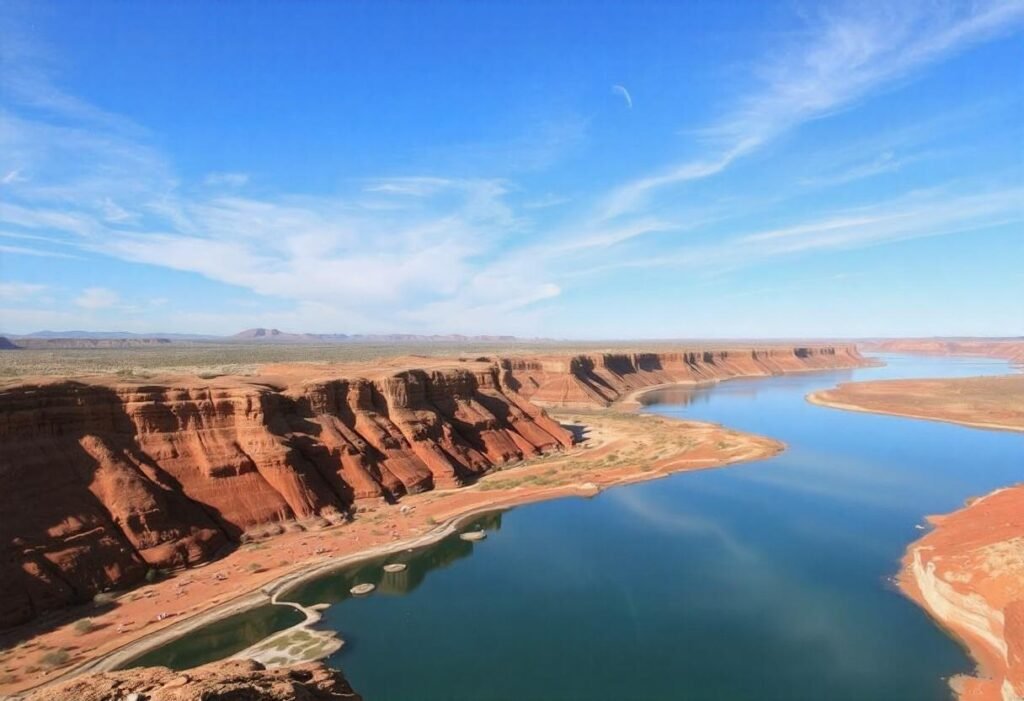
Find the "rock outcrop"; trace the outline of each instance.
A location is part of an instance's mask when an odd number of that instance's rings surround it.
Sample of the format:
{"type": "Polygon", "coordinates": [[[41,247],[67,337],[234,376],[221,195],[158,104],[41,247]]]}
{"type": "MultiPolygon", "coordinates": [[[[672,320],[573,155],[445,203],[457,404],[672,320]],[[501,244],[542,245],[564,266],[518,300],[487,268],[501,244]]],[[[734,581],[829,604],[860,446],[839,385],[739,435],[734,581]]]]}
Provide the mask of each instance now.
{"type": "Polygon", "coordinates": [[[505,359],[499,362],[509,377],[508,381],[521,394],[537,404],[552,406],[608,405],[635,391],[657,385],[684,382],[706,382],[738,377],[753,377],[814,370],[861,367],[867,364],[854,346],[824,346],[686,350],[657,353],[612,353],[505,359]]]}
{"type": "Polygon", "coordinates": [[[44,688],[25,697],[25,701],[111,701],[125,699],[143,701],[360,701],[361,697],[354,692],[342,674],[320,663],[311,663],[272,669],[250,660],[228,660],[177,673],[164,667],[143,668],[81,676],[64,683],[44,688]]]}
{"type": "Polygon", "coordinates": [[[139,583],[150,569],[185,567],[211,559],[253,527],[295,519],[321,518],[337,523],[357,498],[397,498],[405,493],[460,485],[492,467],[572,445],[571,434],[500,382],[496,366],[478,362],[470,368],[404,371],[378,378],[310,380],[284,388],[240,380],[142,385],[65,381],[0,389],[0,496],[0,625],[27,621],[41,611],[88,600],[98,592],[139,583]]]}
{"type": "Polygon", "coordinates": [[[603,406],[636,389],[659,384],[860,365],[864,362],[853,348],[783,348],[443,361],[397,359],[349,369],[320,365],[268,366],[257,376],[216,378],[170,377],[159,381],[110,383],[109,377],[19,384],[0,389],[0,622],[0,627],[26,622],[44,611],[90,600],[96,593],[136,585],[152,570],[187,567],[210,560],[244,539],[247,531],[295,519],[337,524],[359,499],[398,499],[404,494],[463,485],[492,468],[572,445],[572,435],[539,408],[538,403],[603,406]]]}
{"type": "Polygon", "coordinates": [[[1019,701],[1024,698],[1024,485],[994,491],[952,514],[931,518],[936,528],[909,547],[904,559],[900,582],[902,588],[934,617],[964,641],[983,670],[982,676],[962,679],[958,683],[961,698],[1000,701],[1019,701]]]}

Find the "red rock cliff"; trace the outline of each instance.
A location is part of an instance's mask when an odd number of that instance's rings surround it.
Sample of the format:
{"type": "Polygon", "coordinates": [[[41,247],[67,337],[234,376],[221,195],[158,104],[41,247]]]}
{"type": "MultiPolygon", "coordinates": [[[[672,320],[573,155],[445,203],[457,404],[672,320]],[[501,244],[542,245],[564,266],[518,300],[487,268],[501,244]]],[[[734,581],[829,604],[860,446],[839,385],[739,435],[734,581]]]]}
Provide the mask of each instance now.
{"type": "Polygon", "coordinates": [[[0,619],[0,627],[27,621],[41,612],[90,599],[98,592],[140,583],[149,569],[185,567],[209,560],[239,541],[246,529],[292,519],[321,518],[334,523],[360,498],[388,498],[438,487],[454,487],[495,466],[571,445],[571,435],[535,403],[606,405],[636,389],[657,384],[862,365],[854,348],[814,347],[587,355],[459,361],[423,361],[429,369],[411,369],[404,358],[316,377],[326,366],[267,367],[261,376],[203,381],[191,376],[146,384],[110,384],[104,379],[23,384],[0,389],[0,619]]]}
{"type": "Polygon", "coordinates": [[[356,377],[306,381],[280,389],[255,381],[224,380],[201,384],[113,385],[71,381],[13,387],[0,391],[0,510],[0,625],[26,621],[42,611],[89,599],[99,591],[138,583],[150,568],[182,567],[211,559],[255,525],[317,516],[337,521],[357,498],[393,497],[438,486],[453,487],[494,466],[571,445],[571,434],[500,382],[498,370],[493,364],[475,363],[469,368],[404,371],[374,379],[356,377]]]}
{"type": "Polygon", "coordinates": [[[854,346],[823,346],[781,347],[683,351],[663,353],[612,353],[501,360],[502,364],[519,393],[536,403],[544,405],[607,405],[639,389],[667,383],[713,381],[736,377],[752,377],[813,370],[860,367],[868,364],[854,346]]]}

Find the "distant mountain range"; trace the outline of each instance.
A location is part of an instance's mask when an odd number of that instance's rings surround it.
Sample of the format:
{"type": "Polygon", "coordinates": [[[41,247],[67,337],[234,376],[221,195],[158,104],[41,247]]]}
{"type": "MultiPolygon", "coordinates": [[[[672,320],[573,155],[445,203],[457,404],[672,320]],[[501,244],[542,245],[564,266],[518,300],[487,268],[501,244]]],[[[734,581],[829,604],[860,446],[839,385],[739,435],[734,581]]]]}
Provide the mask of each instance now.
{"type": "Polygon", "coordinates": [[[95,340],[106,339],[153,339],[158,338],[172,340],[214,340],[222,337],[212,335],[167,333],[137,333],[122,331],[90,331],[78,330],[58,331],[45,330],[26,334],[0,334],[10,339],[91,339],[95,340]]]}
{"type": "Polygon", "coordinates": [[[307,343],[372,342],[394,343],[415,342],[514,342],[520,339],[509,335],[480,335],[470,336],[455,334],[442,335],[402,334],[321,334],[284,332],[277,329],[255,328],[245,330],[227,338],[227,340],[258,342],[307,343]]]}
{"type": "Polygon", "coordinates": [[[143,334],[119,331],[99,332],[79,330],[59,331],[46,330],[27,334],[0,334],[0,349],[122,348],[167,345],[175,343],[207,343],[258,344],[267,343],[292,344],[369,343],[393,344],[410,343],[511,343],[519,341],[518,337],[507,335],[484,335],[470,336],[454,334],[444,335],[400,334],[329,334],[293,333],[271,328],[253,328],[228,336],[170,333],[143,334]]]}

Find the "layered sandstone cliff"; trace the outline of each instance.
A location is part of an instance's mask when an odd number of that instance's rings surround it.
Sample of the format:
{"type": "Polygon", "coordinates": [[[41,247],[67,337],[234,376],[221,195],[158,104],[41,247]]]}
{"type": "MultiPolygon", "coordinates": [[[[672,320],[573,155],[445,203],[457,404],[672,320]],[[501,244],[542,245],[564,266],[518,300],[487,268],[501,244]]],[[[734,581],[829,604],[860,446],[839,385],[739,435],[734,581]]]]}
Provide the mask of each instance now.
{"type": "Polygon", "coordinates": [[[1017,486],[994,492],[949,515],[931,518],[936,528],[910,547],[904,559],[900,584],[905,591],[966,643],[981,666],[980,677],[960,680],[961,698],[1000,701],[1019,701],[1024,698],[1024,487],[1017,486]]]}
{"type": "Polygon", "coordinates": [[[867,363],[854,346],[824,346],[686,350],[657,353],[612,353],[503,359],[501,365],[518,391],[535,403],[543,405],[608,405],[635,391],[658,385],[685,382],[708,382],[737,377],[753,377],[814,370],[862,367],[867,363]]]}
{"type": "Polygon", "coordinates": [[[98,592],[139,584],[150,570],[185,567],[208,561],[240,541],[247,530],[296,519],[334,523],[344,519],[357,499],[399,499],[403,494],[462,485],[494,467],[569,446],[573,437],[539,408],[538,403],[604,406],[639,388],[680,381],[698,381],[860,365],[864,362],[853,348],[811,347],[465,360],[394,359],[363,366],[266,366],[259,375],[243,378],[170,377],[141,383],[110,383],[108,378],[22,384],[0,388],[0,531],[0,627],[24,622],[45,611],[89,600],[98,592]]]}
{"type": "Polygon", "coordinates": [[[236,380],[149,385],[66,382],[16,386],[0,391],[0,491],[0,624],[10,625],[31,619],[38,612],[89,599],[98,592],[138,583],[150,569],[186,567],[212,558],[256,525],[316,517],[337,522],[357,498],[396,498],[405,493],[459,485],[492,467],[570,445],[571,434],[500,382],[496,366],[477,362],[470,367],[403,371],[372,379],[358,377],[305,380],[286,387],[236,380]]]}

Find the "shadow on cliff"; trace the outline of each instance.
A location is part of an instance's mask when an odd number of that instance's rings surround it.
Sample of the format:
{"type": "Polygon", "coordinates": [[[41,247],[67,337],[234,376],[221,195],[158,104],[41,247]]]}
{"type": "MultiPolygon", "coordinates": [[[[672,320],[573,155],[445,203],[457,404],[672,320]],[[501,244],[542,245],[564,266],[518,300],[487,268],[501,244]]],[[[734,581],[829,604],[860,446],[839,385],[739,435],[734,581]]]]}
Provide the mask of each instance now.
{"type": "Polygon", "coordinates": [[[123,399],[113,389],[75,382],[17,387],[0,392],[6,421],[0,427],[0,464],[4,465],[5,486],[0,492],[0,628],[0,645],[5,647],[112,607],[117,602],[96,594],[126,590],[146,581],[162,568],[193,564],[221,556],[233,546],[216,513],[185,496],[180,484],[141,451],[136,443],[136,426],[124,408],[123,399]]]}

